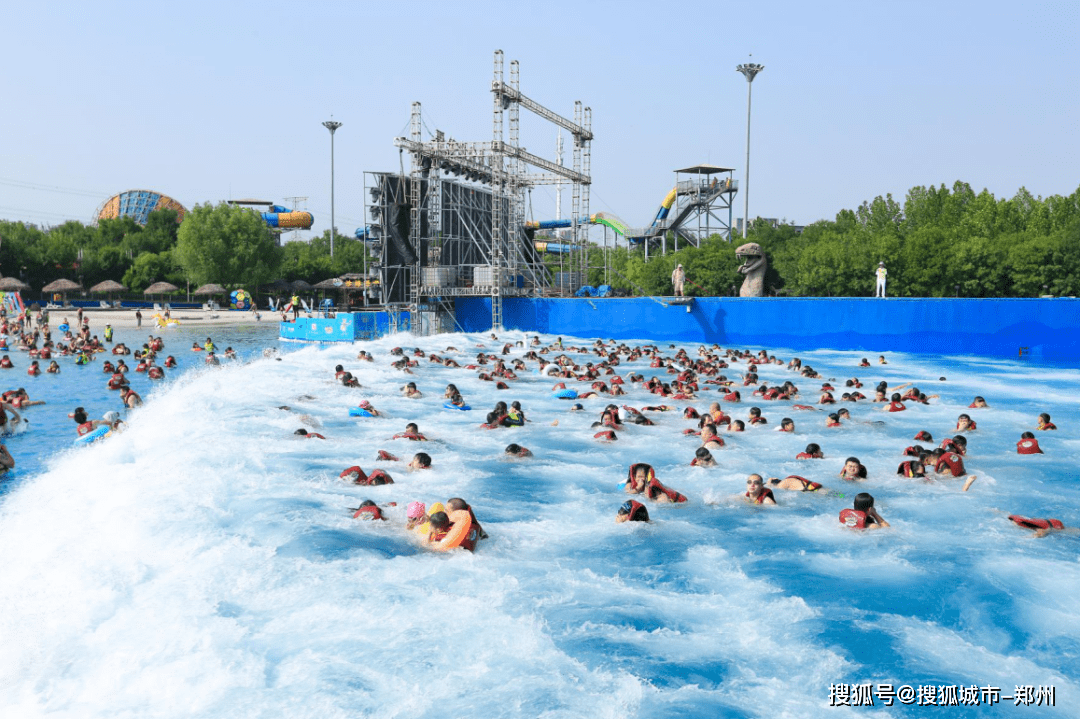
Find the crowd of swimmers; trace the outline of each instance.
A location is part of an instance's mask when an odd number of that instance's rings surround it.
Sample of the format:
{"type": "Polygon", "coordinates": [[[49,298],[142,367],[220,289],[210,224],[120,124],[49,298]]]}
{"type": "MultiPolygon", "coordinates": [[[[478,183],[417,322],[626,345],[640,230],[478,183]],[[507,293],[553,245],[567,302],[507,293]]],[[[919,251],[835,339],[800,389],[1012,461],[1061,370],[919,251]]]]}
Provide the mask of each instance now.
{"type": "MultiPolygon", "coordinates": [[[[841,394],[828,380],[806,395],[791,379],[774,385],[760,378],[767,366],[785,367],[785,362],[763,351],[753,352],[701,346],[694,358],[683,348],[666,357],[656,345],[632,346],[599,340],[582,347],[564,347],[561,338],[547,347],[536,338],[516,344],[523,350],[520,358],[509,357],[515,345],[506,342],[498,355],[480,351],[464,365],[444,355],[413,349],[393,348],[390,366],[411,375],[421,361],[476,372],[480,380],[495,382],[495,389],[505,389],[534,363],[540,376],[559,380],[552,388],[555,397],[575,401],[570,411],[586,411],[583,404],[574,400],[624,397],[632,384],[654,396],[652,403],[639,409],[612,401],[600,409],[592,426],[595,440],[613,442],[631,425],[651,425],[655,423],[646,413],[679,412],[671,401],[696,401],[710,388],[719,393],[724,403],[741,403],[743,392],[758,402],[789,400],[793,410],[825,410],[823,428],[836,428],[853,421],[848,408],[832,410],[830,404],[868,402],[889,413],[909,411],[911,404],[928,404],[939,397],[910,384],[891,386],[884,380],[863,394],[863,384],[856,376],[844,381],[841,394]],[[674,377],[647,377],[637,372],[617,373],[620,364],[647,360],[652,368],[674,377]],[[738,366],[746,367],[730,379],[722,372],[738,366]],[[596,355],[583,364],[574,354],[596,355]],[[579,391],[567,387],[574,380],[584,385],[579,391]]],[[[957,417],[955,429],[935,447],[933,436],[926,430],[916,433],[913,444],[905,448],[896,474],[905,478],[959,480],[961,491],[968,491],[977,478],[965,466],[969,436],[979,425],[966,411],[957,417]]],[[[724,411],[720,401],[713,401],[706,412],[687,405],[681,415],[697,425],[683,431],[699,440],[689,464],[705,469],[719,465],[715,452],[726,447],[722,434],[744,432],[748,426],[769,425],[760,406],[749,407],[745,421],[733,418],[724,411]]],[[[651,522],[647,503],[688,503],[687,496],[661,482],[651,464],[637,463],[630,466],[622,490],[632,496],[616,509],[616,522],[651,522]]],[[[802,476],[769,477],[755,473],[749,476],[740,499],[755,506],[777,505],[777,490],[852,497],[851,492],[834,492],[802,476]]],[[[837,518],[843,527],[860,530],[889,528],[869,492],[859,492],[837,518]]],[[[483,430],[523,426],[527,420],[520,403],[498,401],[479,426],[483,430]]],[[[867,468],[855,456],[845,458],[837,477],[842,484],[867,482],[867,468]]],[[[1034,519],[1012,515],[1009,520],[1040,535],[1066,528],[1058,519],[1034,519]]],[[[469,407],[456,384],[448,384],[442,395],[447,409],[469,407]]],[[[1042,453],[1033,431],[1024,431],[1016,445],[1018,454],[1042,453]]],[[[429,539],[446,529],[442,516],[433,525],[409,514],[408,529],[423,525],[429,539]]],[[[785,368],[808,380],[824,379],[813,369],[794,357],[785,368]]],[[[826,458],[820,443],[811,442],[795,459],[818,460],[826,458]]],[[[426,438],[414,422],[393,437],[425,442],[426,438]]],[[[338,364],[334,379],[351,388],[360,386],[353,375],[338,364]]],[[[518,443],[510,443],[504,453],[513,458],[530,458],[534,453],[518,443]]],[[[1034,431],[1056,430],[1048,413],[1041,413],[1034,431]]],[[[401,387],[403,397],[424,397],[414,380],[401,387]]],[[[795,419],[785,416],[774,429],[780,432],[795,432],[795,419]]],[[[975,410],[988,407],[986,400],[979,395],[968,407],[975,410]]],[[[375,361],[369,352],[361,350],[358,361],[375,361]]],[[[393,482],[387,477],[360,485],[393,482]]],[[[430,456],[425,454],[424,467],[430,467],[430,456]]],[[[358,475],[342,473],[355,482],[358,475]]],[[[859,367],[871,366],[864,357],[859,367]]],[[[444,353],[459,352],[453,346],[444,353]]],[[[883,355],[877,363],[888,364],[883,355]]]]}

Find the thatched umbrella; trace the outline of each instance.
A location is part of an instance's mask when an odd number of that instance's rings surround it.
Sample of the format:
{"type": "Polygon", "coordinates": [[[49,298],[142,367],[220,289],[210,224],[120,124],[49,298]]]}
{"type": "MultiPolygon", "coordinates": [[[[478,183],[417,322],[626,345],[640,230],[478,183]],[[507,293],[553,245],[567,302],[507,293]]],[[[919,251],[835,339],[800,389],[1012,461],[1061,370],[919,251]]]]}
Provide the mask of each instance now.
{"type": "Polygon", "coordinates": [[[326,290],[335,290],[339,289],[343,282],[338,278],[329,278],[318,283],[313,286],[312,289],[328,291],[326,290]]]}
{"type": "Polygon", "coordinates": [[[201,286],[191,293],[194,295],[212,295],[227,294],[228,292],[225,288],[218,284],[210,283],[201,286]]]}
{"type": "Polygon", "coordinates": [[[14,277],[5,277],[0,280],[0,291],[11,292],[23,291],[29,289],[29,285],[14,277]]]}
{"type": "Polygon", "coordinates": [[[81,290],[83,286],[68,279],[60,279],[48,284],[42,288],[42,293],[60,293],[64,301],[66,301],[66,296],[69,292],[81,290]]]}
{"type": "Polygon", "coordinates": [[[309,283],[303,280],[296,280],[291,283],[291,288],[293,292],[308,292],[312,290],[313,286],[309,283]]]}
{"type": "Polygon", "coordinates": [[[89,291],[94,294],[107,294],[111,300],[113,294],[127,289],[127,287],[115,281],[107,280],[92,286],[89,291]]]}
{"type": "Polygon", "coordinates": [[[170,283],[162,281],[163,282],[157,282],[152,284],[144,290],[144,296],[159,295],[171,294],[171,293],[179,291],[178,287],[170,283]]]}

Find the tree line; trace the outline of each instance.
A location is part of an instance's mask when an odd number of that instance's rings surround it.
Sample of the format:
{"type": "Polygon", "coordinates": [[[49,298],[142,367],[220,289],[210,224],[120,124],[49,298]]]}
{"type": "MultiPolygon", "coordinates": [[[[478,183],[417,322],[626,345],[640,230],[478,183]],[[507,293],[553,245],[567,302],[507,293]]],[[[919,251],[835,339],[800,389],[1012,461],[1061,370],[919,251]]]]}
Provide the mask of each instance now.
{"type": "Polygon", "coordinates": [[[31,293],[61,277],[77,282],[87,289],[104,280],[115,280],[128,287],[131,293],[140,293],[155,281],[166,281],[183,288],[213,282],[229,288],[244,288],[252,291],[276,279],[303,280],[312,284],[344,273],[361,271],[366,250],[364,243],[351,236],[337,235],[334,242],[334,257],[330,258],[330,230],[308,242],[289,242],[280,248],[258,212],[223,203],[196,205],[179,224],[174,210],[160,210],[149,213],[145,227],[128,217],[101,220],[92,226],[74,220],[46,229],[20,222],[0,221],[0,274],[19,278],[31,286],[31,293]]]}
{"type": "MultiPolygon", "coordinates": [[[[888,270],[888,295],[906,297],[1032,297],[1044,294],[1069,295],[1080,293],[1080,188],[1068,196],[1034,197],[1023,187],[1011,198],[998,199],[986,190],[976,194],[967,183],[957,182],[951,187],[912,187],[901,206],[890,194],[839,212],[835,220],[813,223],[799,235],[791,225],[772,226],[761,220],[751,223],[746,240],[736,237],[729,243],[717,234],[702,242],[700,247],[685,246],[659,257],[652,249],[647,263],[642,248],[619,248],[608,253],[609,284],[634,294],[664,295],[672,293],[671,272],[680,262],[686,271],[688,295],[717,296],[737,294],[743,280],[734,250],[747,241],[761,245],[771,266],[765,282],[770,296],[873,296],[875,268],[883,260],[888,270]]],[[[588,280],[594,286],[605,283],[603,249],[590,250],[588,280]]]]}

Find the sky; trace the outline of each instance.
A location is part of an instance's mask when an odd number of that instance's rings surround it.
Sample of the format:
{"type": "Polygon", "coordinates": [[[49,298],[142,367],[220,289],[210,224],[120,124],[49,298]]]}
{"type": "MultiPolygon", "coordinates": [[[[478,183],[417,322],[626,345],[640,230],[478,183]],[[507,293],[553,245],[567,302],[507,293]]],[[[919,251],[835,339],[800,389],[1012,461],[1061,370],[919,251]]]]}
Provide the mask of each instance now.
{"type": "MultiPolygon", "coordinates": [[[[314,233],[330,227],[330,135],[320,123],[332,118],[343,123],[334,139],[336,226],[344,234],[364,224],[364,172],[406,169],[393,140],[408,133],[411,102],[422,102],[425,133],[439,129],[458,140],[491,140],[493,51],[520,61],[522,92],[570,119],[577,99],[593,110],[591,211],[612,212],[632,226],[650,223],[680,167],[706,162],[732,168],[742,190],[749,188],[750,214],[806,225],[889,192],[900,201],[911,187],[961,181],[1009,198],[1022,186],[1037,196],[1072,194],[1080,184],[1080,2],[1009,4],[998,2],[678,2],[305,2],[69,2],[9,3],[0,12],[6,27],[0,120],[0,218],[53,226],[71,218],[90,223],[103,200],[125,189],[152,189],[187,205],[255,197],[306,209],[315,215],[314,233]],[[746,182],[747,82],[734,68],[745,61],[766,66],[753,83],[749,186],[746,182]]],[[[555,160],[556,127],[522,111],[522,145],[534,153],[555,160]]],[[[529,210],[534,220],[554,217],[554,188],[538,187],[531,193],[529,210]]],[[[571,192],[564,188],[563,213],[568,214],[571,192]]],[[[734,216],[741,217],[744,195],[739,194],[734,216]]]]}

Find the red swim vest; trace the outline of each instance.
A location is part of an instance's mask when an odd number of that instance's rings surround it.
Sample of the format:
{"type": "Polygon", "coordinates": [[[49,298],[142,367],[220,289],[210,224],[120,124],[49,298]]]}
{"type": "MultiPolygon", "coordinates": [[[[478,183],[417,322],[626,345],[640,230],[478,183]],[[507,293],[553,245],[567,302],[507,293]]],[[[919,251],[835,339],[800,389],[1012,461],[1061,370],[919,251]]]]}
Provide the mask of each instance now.
{"type": "Polygon", "coordinates": [[[853,529],[865,529],[869,524],[874,523],[865,512],[848,508],[841,511],[839,515],[839,522],[846,527],[853,529]]]}
{"type": "Polygon", "coordinates": [[[88,421],[77,426],[77,433],[80,437],[85,435],[91,432],[94,428],[93,421],[88,421]]]}
{"type": "Polygon", "coordinates": [[[1057,428],[1053,423],[1049,422],[1047,423],[1037,428],[1037,429],[1042,430],[1056,430],[1057,428]]]}
{"type": "Polygon", "coordinates": [[[663,485],[653,476],[651,480],[646,484],[645,491],[646,497],[655,498],[658,493],[663,493],[674,503],[682,503],[687,501],[686,497],[680,493],[663,485]]]}
{"type": "Polygon", "coordinates": [[[1044,519],[1028,518],[1018,515],[1009,515],[1008,519],[1021,527],[1032,529],[1063,529],[1064,525],[1060,520],[1048,518],[1044,519]]]}
{"type": "Polygon", "coordinates": [[[809,459],[816,459],[821,457],[816,457],[812,454],[811,454],[805,452],[801,452],[795,456],[796,459],[804,460],[809,459]]]}
{"type": "Polygon", "coordinates": [[[377,460],[380,461],[399,461],[399,458],[391,454],[384,450],[379,450],[377,460]]]}
{"type": "Polygon", "coordinates": [[[1032,454],[1043,453],[1036,439],[1023,439],[1017,442],[1017,454],[1032,454]]]}
{"type": "Polygon", "coordinates": [[[900,464],[897,470],[897,474],[900,475],[911,478],[911,477],[922,476],[917,474],[913,471],[913,467],[920,463],[916,461],[907,461],[900,464]]]}
{"type": "Polygon", "coordinates": [[[344,470],[340,473],[339,478],[346,479],[356,484],[367,484],[367,476],[361,467],[354,465],[344,470]]]}
{"type": "Polygon", "coordinates": [[[887,411],[892,412],[898,412],[906,410],[906,406],[901,402],[890,402],[889,406],[887,407],[887,411]]]}
{"type": "Polygon", "coordinates": [[[618,439],[616,433],[610,430],[598,432],[592,436],[594,437],[592,438],[610,441],[614,441],[618,439]]]}
{"type": "Polygon", "coordinates": [[[378,506],[370,505],[369,506],[361,507],[354,513],[353,517],[354,519],[377,520],[386,520],[378,506]]]}
{"type": "Polygon", "coordinates": [[[933,441],[931,434],[924,430],[918,433],[913,439],[917,441],[933,441]]]}
{"type": "Polygon", "coordinates": [[[812,492],[821,489],[823,484],[811,481],[799,475],[789,475],[786,479],[795,479],[799,481],[803,484],[803,491],[807,491],[812,492]]]}
{"type": "Polygon", "coordinates": [[[953,477],[958,477],[966,474],[962,458],[957,453],[944,453],[938,460],[935,466],[935,471],[940,472],[943,467],[948,469],[953,477]]]}

